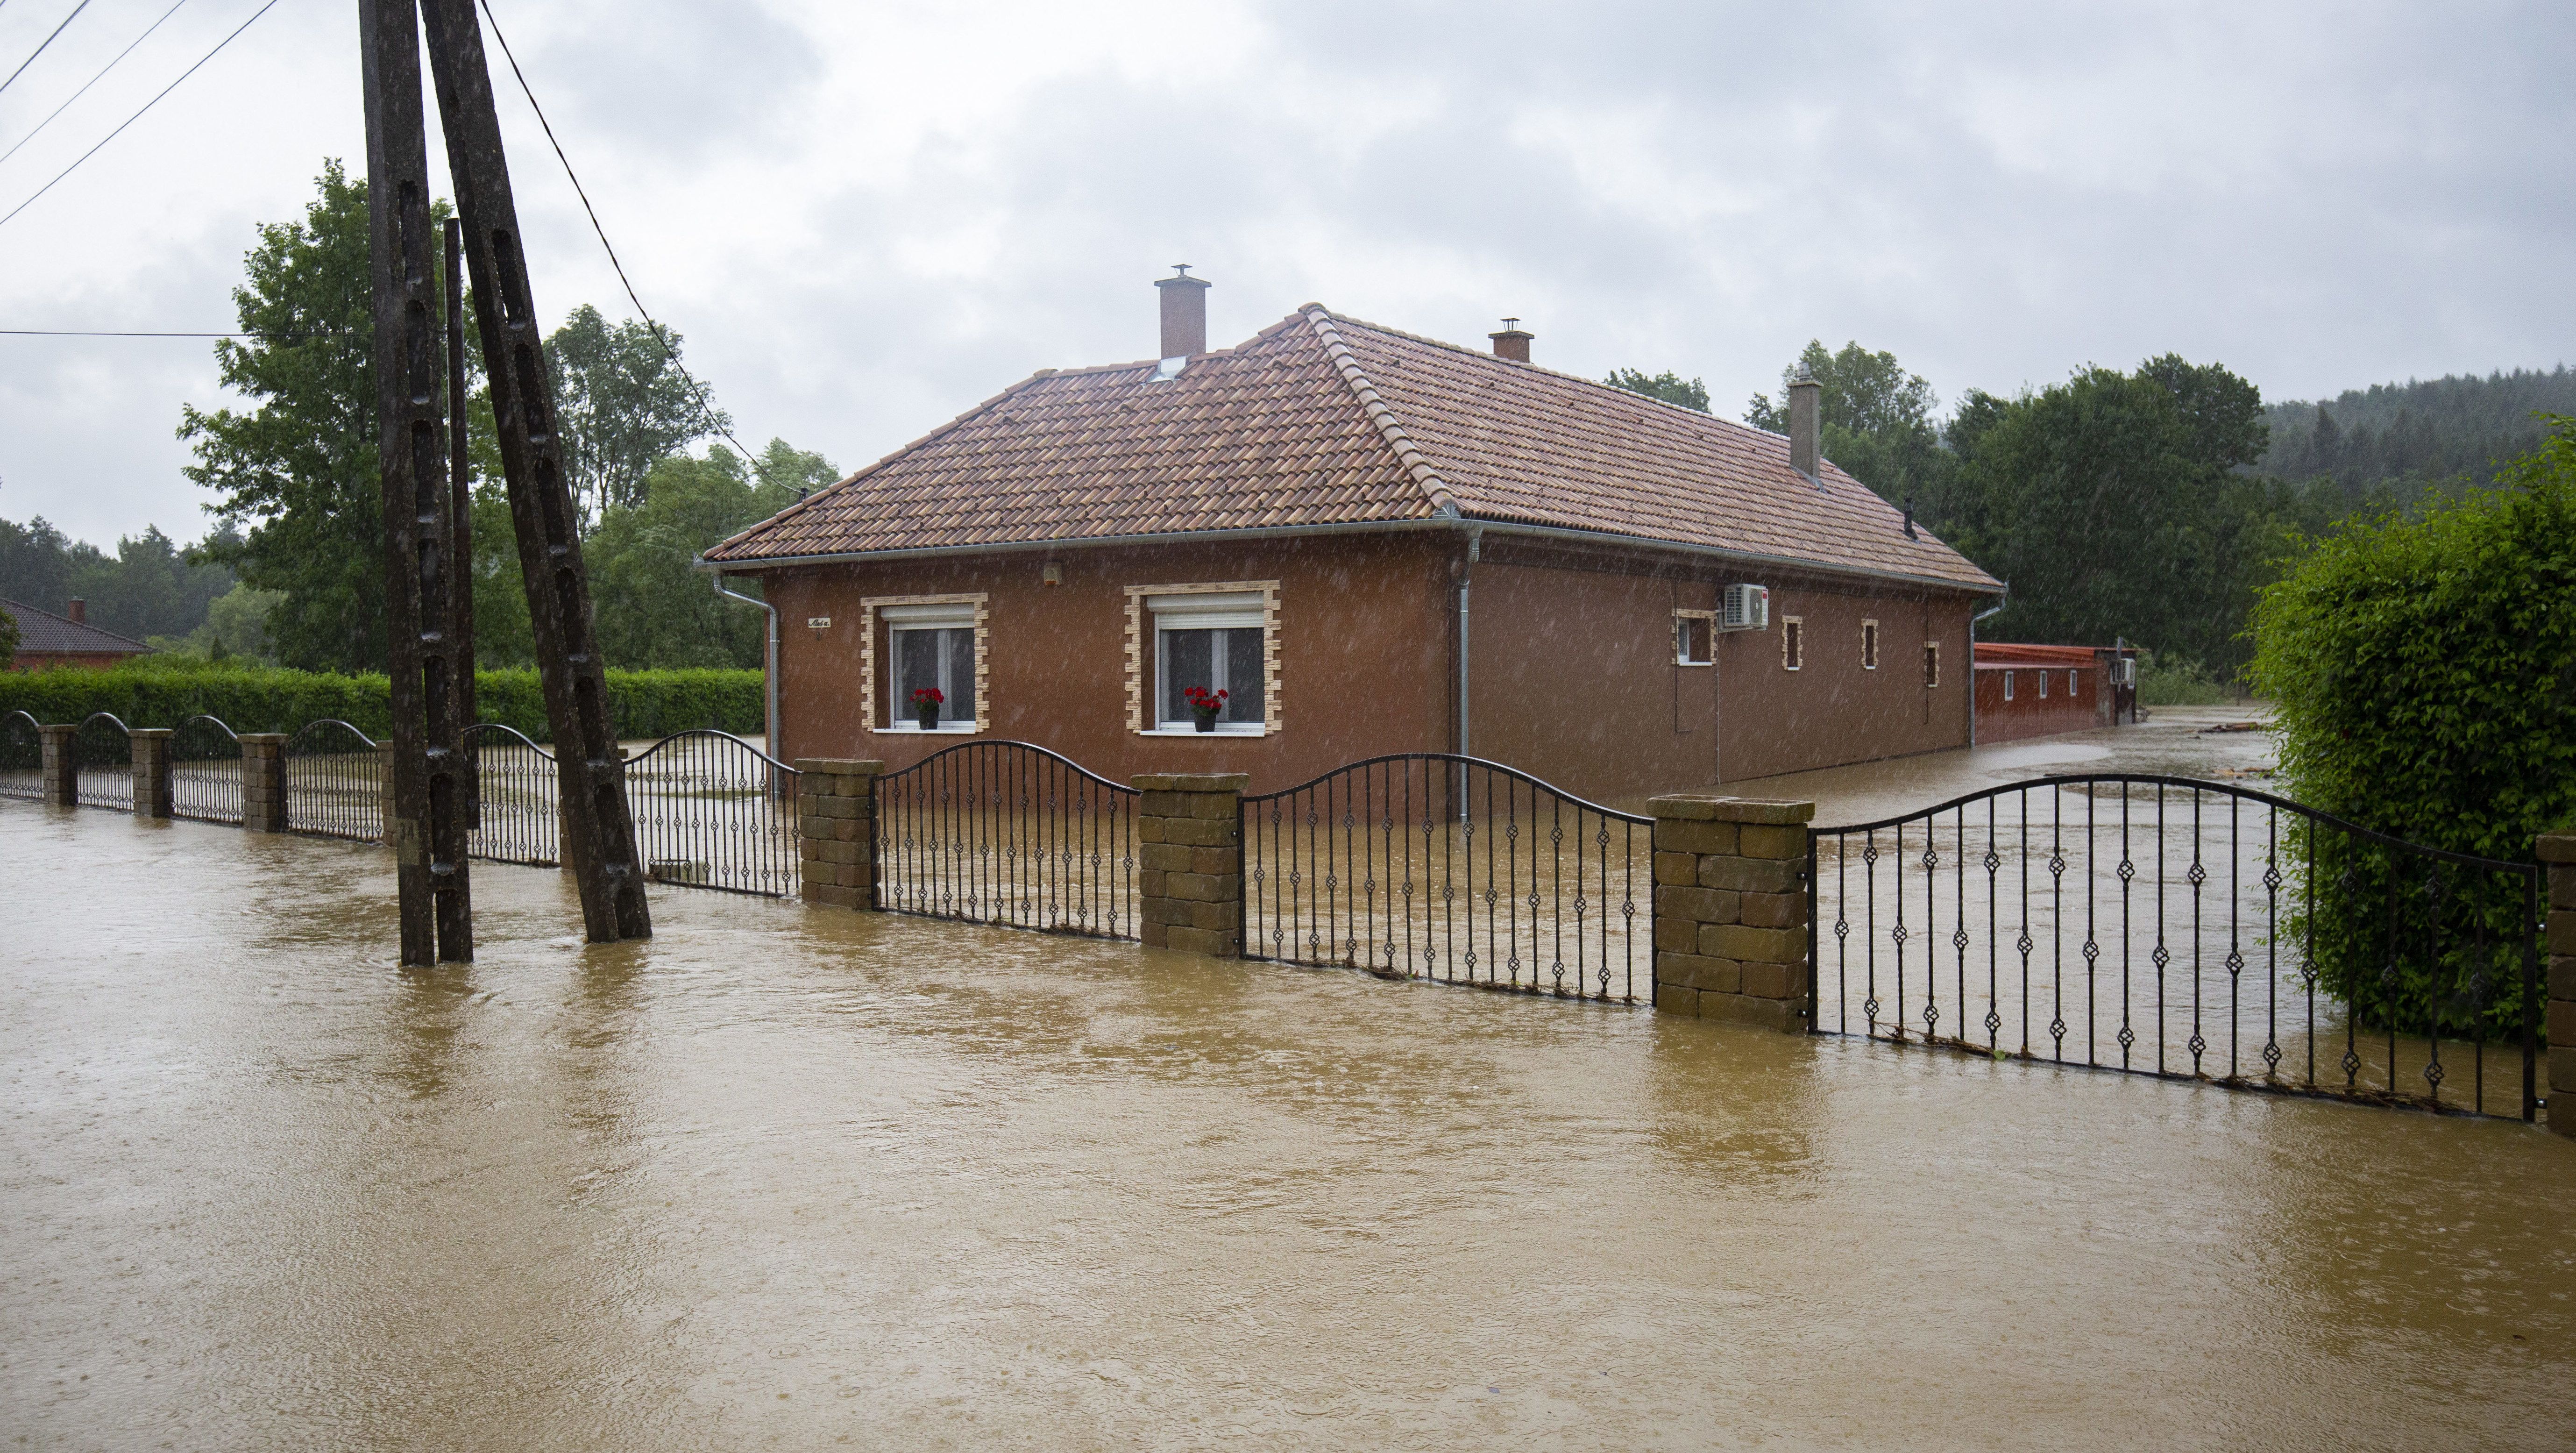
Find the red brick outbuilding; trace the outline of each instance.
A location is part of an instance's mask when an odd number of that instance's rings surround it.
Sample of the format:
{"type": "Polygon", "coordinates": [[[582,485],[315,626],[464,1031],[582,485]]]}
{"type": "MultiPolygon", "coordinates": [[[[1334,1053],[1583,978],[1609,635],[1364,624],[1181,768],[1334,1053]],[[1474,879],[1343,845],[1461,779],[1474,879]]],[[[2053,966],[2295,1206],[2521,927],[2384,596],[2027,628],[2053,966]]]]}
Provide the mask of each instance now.
{"type": "Polygon", "coordinates": [[[10,669],[28,671],[60,666],[106,669],[151,651],[145,643],[87,624],[85,600],[69,600],[65,613],[59,614],[12,600],[0,599],[0,611],[5,611],[17,621],[20,640],[10,669]]]}

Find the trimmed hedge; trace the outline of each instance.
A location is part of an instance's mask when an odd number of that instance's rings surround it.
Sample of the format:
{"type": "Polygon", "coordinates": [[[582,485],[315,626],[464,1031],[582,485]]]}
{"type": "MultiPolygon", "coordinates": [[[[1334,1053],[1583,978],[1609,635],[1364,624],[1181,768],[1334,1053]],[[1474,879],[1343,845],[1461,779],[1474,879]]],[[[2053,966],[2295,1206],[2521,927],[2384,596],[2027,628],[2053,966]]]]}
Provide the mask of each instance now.
{"type": "MultiPolygon", "coordinates": [[[[43,723],[74,723],[97,711],[112,712],[132,727],[169,727],[198,712],[217,716],[237,732],[292,731],[314,720],[341,718],[380,740],[390,729],[389,682],[383,674],[339,674],[148,658],[106,671],[66,668],[0,674],[0,714],[23,709],[43,723]]],[[[711,727],[756,738],[764,729],[763,675],[758,670],[684,669],[606,672],[614,730],[623,739],[655,738],[690,729],[711,727]]],[[[477,672],[479,719],[511,726],[542,743],[551,740],[538,678],[533,668],[477,672]]]]}

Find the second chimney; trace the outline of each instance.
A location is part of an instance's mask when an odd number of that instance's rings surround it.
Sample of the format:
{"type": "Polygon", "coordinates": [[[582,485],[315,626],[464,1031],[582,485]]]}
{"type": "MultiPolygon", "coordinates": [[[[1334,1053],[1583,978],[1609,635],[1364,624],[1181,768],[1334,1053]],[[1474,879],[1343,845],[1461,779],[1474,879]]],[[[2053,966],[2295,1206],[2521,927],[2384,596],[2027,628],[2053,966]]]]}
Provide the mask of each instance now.
{"type": "Polygon", "coordinates": [[[1819,480],[1820,460],[1819,444],[1821,384],[1803,367],[1789,385],[1789,430],[1792,467],[1812,481],[1819,480]]]}
{"type": "Polygon", "coordinates": [[[84,598],[75,597],[67,600],[66,615],[71,622],[78,624],[86,624],[86,602],[84,598]]]}
{"type": "Polygon", "coordinates": [[[1493,355],[1509,360],[1527,363],[1531,360],[1531,344],[1534,334],[1520,328],[1518,318],[1507,317],[1503,319],[1503,330],[1489,334],[1493,355]]]}
{"type": "Polygon", "coordinates": [[[1192,357],[1207,352],[1206,294],[1211,284],[1204,280],[1187,276],[1189,264],[1175,264],[1176,276],[1155,282],[1159,293],[1160,331],[1160,359],[1192,357]]]}

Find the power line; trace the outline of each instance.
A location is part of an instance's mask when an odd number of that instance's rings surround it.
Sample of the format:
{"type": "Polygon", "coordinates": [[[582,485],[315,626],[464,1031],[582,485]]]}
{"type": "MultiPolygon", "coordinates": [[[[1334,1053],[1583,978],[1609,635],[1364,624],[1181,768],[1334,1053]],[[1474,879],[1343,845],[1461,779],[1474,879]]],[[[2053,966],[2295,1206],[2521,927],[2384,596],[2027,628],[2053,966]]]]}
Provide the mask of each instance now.
{"type": "Polygon", "coordinates": [[[104,138],[18,206],[0,219],[0,226],[4,226],[120,134],[228,45],[252,24],[274,7],[278,0],[269,1],[166,87],[104,138]]]}
{"type": "Polygon", "coordinates": [[[311,338],[348,336],[348,330],[329,330],[270,332],[249,331],[208,332],[124,330],[68,330],[0,329],[0,336],[32,336],[51,337],[220,339],[241,338],[268,340],[298,340],[311,338]]]}
{"type": "Polygon", "coordinates": [[[0,81],[0,92],[4,92],[52,42],[86,8],[90,0],[81,0],[74,9],[17,69],[4,81],[0,81]]]}
{"type": "Polygon", "coordinates": [[[688,383],[708,425],[733,445],[747,465],[756,457],[720,422],[702,386],[680,361],[664,335],[666,331],[645,309],[604,230],[586,192],[544,114],[492,12],[489,0],[479,0],[480,6],[523,92],[575,190],[624,288],[670,365],[688,383]]]}
{"type": "Polygon", "coordinates": [[[165,22],[187,0],[175,0],[174,4],[158,19],[79,89],[5,152],[0,152],[0,162],[4,162],[84,94],[165,22]]]}

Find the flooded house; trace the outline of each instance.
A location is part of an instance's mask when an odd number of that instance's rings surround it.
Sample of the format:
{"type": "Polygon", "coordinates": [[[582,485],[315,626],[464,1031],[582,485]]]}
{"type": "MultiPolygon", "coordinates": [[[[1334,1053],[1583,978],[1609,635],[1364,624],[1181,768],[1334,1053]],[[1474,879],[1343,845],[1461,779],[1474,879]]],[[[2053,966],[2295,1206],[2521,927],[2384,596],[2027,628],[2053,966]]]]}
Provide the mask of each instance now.
{"type": "Polygon", "coordinates": [[[107,669],[151,652],[148,644],[95,626],[87,621],[85,599],[72,598],[60,614],[16,601],[0,599],[0,609],[16,621],[20,639],[10,669],[28,671],[57,667],[107,669]]]}
{"type": "Polygon", "coordinates": [[[1457,752],[1499,761],[1587,796],[1630,796],[1966,745],[1971,737],[1971,617],[2002,584],[1818,454],[1818,385],[1792,385],[1790,435],[1773,434],[1539,366],[1516,319],[1470,349],[1305,305],[1231,348],[1207,347],[1207,281],[1184,274],[1158,281],[1161,345],[1155,359],[1037,372],[869,467],[705,551],[704,567],[759,580],[772,612],[773,743],[783,756],[882,758],[894,769],[976,737],[1029,740],[1120,782],[1138,772],[1239,771],[1267,791],[1386,753],[1457,752]]]}
{"type": "Polygon", "coordinates": [[[2136,684],[2136,648],[2123,645],[2100,647],[1981,642],[1975,644],[1976,739],[1989,743],[2134,723],[2137,719],[2136,684]]]}

